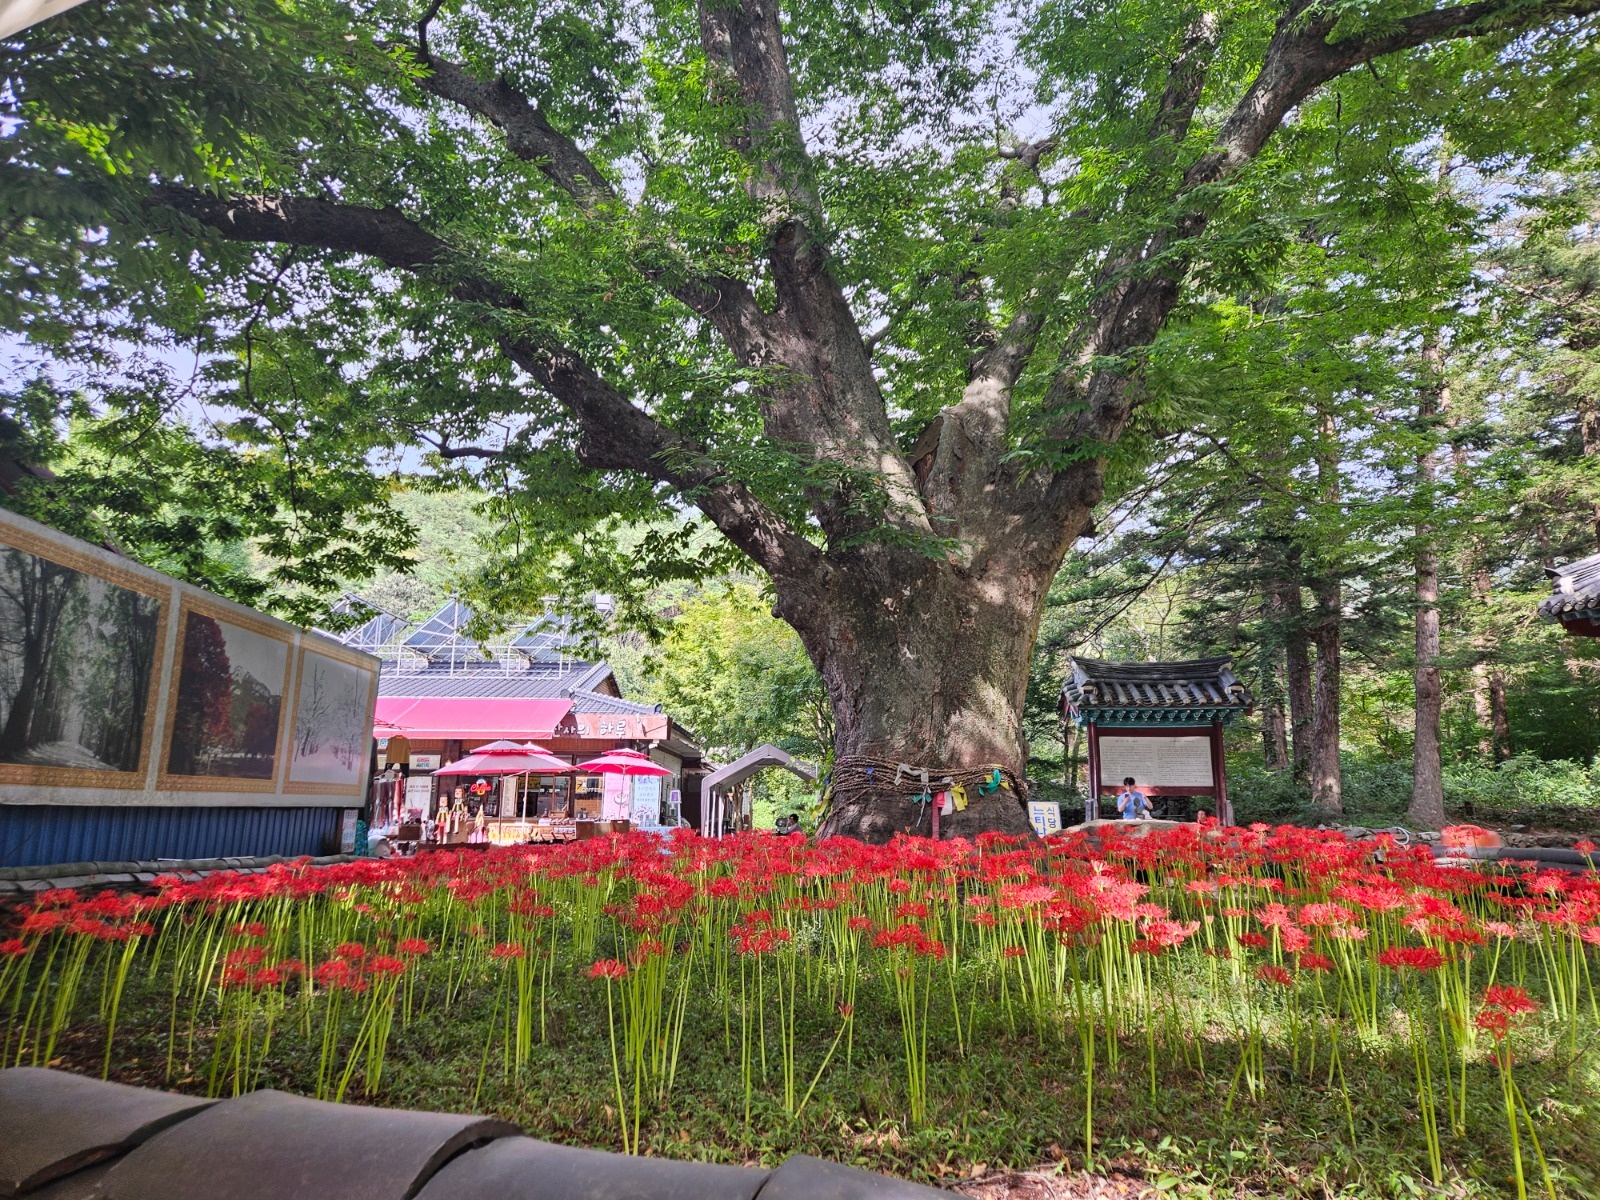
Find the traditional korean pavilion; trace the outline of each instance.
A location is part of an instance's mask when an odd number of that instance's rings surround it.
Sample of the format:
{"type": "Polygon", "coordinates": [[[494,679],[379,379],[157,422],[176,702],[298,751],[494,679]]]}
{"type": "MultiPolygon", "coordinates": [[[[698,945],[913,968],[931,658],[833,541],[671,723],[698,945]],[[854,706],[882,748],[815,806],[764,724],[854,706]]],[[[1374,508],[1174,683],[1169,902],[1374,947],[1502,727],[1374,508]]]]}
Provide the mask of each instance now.
{"type": "Polygon", "coordinates": [[[1540,604],[1539,611],[1542,616],[1560,623],[1569,635],[1600,638],[1600,553],[1557,568],[1546,568],[1551,579],[1552,595],[1540,604]]]}
{"type": "Polygon", "coordinates": [[[1219,821],[1232,824],[1232,809],[1226,793],[1222,729],[1252,708],[1253,698],[1233,673],[1230,658],[1219,657],[1167,662],[1120,662],[1073,656],[1061,696],[1063,715],[1087,731],[1089,766],[1089,796],[1085,803],[1085,821],[1098,818],[1101,796],[1115,796],[1124,778],[1132,775],[1139,790],[1150,796],[1175,795],[1211,798],[1219,821]]]}

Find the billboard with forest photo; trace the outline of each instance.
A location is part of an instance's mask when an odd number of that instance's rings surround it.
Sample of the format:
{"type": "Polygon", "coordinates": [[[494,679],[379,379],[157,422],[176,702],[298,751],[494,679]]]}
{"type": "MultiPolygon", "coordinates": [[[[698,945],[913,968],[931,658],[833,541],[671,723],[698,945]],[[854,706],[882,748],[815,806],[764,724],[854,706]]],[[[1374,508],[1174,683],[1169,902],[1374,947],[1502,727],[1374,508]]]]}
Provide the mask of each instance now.
{"type": "Polygon", "coordinates": [[[15,546],[0,546],[0,765],[0,775],[15,780],[27,776],[40,783],[67,782],[66,772],[94,772],[105,786],[137,786],[148,731],[151,682],[159,662],[163,630],[161,597],[95,574],[92,559],[77,565],[15,546]],[[134,777],[126,782],[110,778],[119,773],[134,777]]]}
{"type": "Polygon", "coordinates": [[[293,735],[287,791],[359,791],[371,750],[371,718],[376,675],[371,666],[355,661],[347,661],[309,649],[302,652],[297,688],[293,735]]]}
{"type": "Polygon", "coordinates": [[[192,609],[185,611],[166,769],[168,776],[268,781],[274,780],[290,646],[268,627],[248,628],[236,620],[226,620],[192,609]]]}

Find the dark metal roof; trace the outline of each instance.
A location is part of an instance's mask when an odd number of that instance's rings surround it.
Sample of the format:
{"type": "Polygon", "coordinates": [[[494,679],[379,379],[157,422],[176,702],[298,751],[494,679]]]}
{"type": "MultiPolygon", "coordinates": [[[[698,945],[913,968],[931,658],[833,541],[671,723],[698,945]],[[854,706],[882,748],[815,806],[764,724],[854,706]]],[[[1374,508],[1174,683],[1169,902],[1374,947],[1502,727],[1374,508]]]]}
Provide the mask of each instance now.
{"type": "Polygon", "coordinates": [[[1069,661],[1071,669],[1062,691],[1063,700],[1075,710],[1096,709],[1248,709],[1253,699],[1231,670],[1231,658],[1217,657],[1182,661],[1141,663],[1112,661],[1073,656],[1069,661]]]}
{"type": "Polygon", "coordinates": [[[565,671],[533,669],[506,672],[492,667],[485,669],[435,669],[413,672],[385,672],[379,675],[379,694],[383,697],[426,698],[445,697],[466,697],[487,699],[536,698],[563,698],[571,696],[574,685],[592,675],[591,669],[565,671]]]}
{"type": "Polygon", "coordinates": [[[643,704],[596,692],[575,688],[569,693],[573,701],[573,711],[618,714],[659,714],[664,710],[660,704],[643,704]]]}
{"type": "Polygon", "coordinates": [[[1547,568],[1546,574],[1551,578],[1552,595],[1539,605],[1539,611],[1545,618],[1558,619],[1600,615],[1600,553],[1556,568],[1547,568]]]}

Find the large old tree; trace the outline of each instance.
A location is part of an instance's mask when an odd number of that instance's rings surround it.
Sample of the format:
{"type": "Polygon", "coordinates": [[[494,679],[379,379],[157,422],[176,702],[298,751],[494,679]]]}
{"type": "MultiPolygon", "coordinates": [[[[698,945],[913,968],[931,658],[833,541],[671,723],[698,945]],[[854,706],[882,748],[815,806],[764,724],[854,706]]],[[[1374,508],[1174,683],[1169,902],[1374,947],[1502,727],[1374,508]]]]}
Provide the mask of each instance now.
{"type": "MultiPolygon", "coordinates": [[[[171,376],[179,349],[197,352],[198,380],[183,383],[247,415],[233,426],[323,468],[339,452],[356,465],[408,443],[499,490],[508,529],[504,594],[715,564],[717,548],[661,518],[693,510],[771,579],[775,612],[795,628],[828,687],[841,763],[863,756],[934,767],[1023,766],[1021,706],[1045,593],[1152,405],[1151,355],[1188,294],[1250,278],[1255,258],[1318,219],[1305,198],[1328,191],[1346,141],[1404,156],[1448,134],[1481,160],[1537,156],[1588,127],[1597,0],[1216,0],[1036,0],[1020,4],[755,0],[423,3],[131,5],[112,0],[38,26],[5,48],[4,227],[12,291],[6,315],[36,339],[103,367],[115,346],[169,343],[152,368],[171,376]],[[657,531],[623,552],[610,530],[654,517],[657,531]]],[[[827,830],[882,839],[916,811],[870,786],[836,801],[827,830]]],[[[956,832],[1026,827],[1013,794],[1000,790],[955,818],[956,832]]]]}

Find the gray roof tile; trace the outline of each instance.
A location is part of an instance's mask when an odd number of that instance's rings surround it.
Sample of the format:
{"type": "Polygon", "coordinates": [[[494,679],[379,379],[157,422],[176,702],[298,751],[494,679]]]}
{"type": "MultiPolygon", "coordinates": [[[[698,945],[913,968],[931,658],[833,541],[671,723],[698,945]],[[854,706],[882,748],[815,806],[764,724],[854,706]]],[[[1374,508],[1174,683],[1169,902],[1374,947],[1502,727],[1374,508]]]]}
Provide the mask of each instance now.
{"type": "Polygon", "coordinates": [[[1070,672],[1062,690],[1063,699],[1074,708],[1248,708],[1253,701],[1246,688],[1233,674],[1229,657],[1219,657],[1179,661],[1142,663],[1101,660],[1075,656],[1070,659],[1070,672]]]}
{"type": "Polygon", "coordinates": [[[1552,595],[1540,604],[1539,610],[1542,615],[1556,620],[1566,615],[1600,612],[1600,553],[1556,568],[1547,568],[1551,581],[1552,595]]]}

